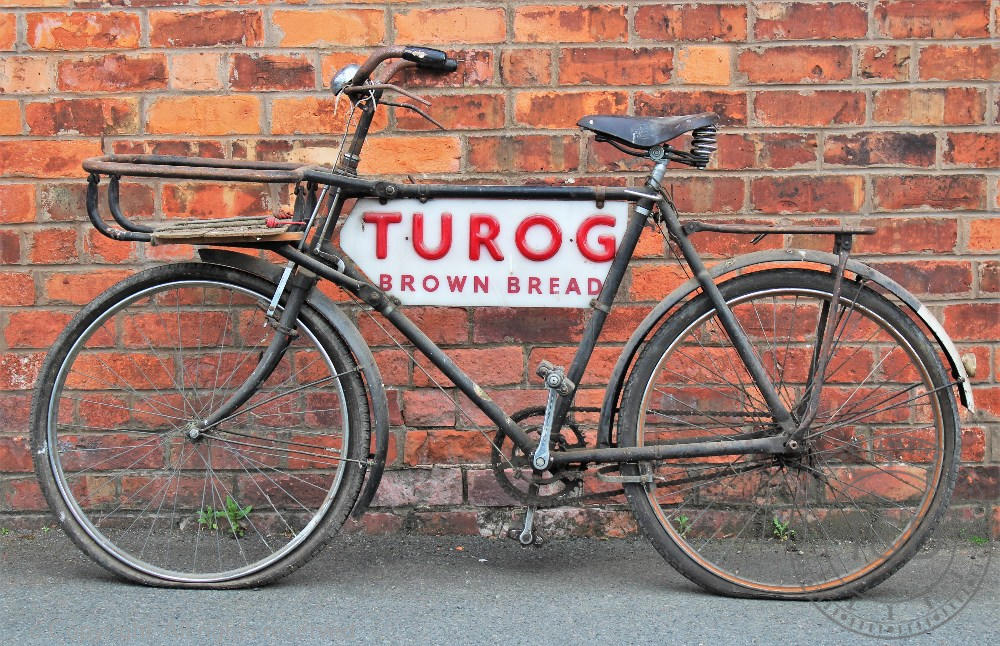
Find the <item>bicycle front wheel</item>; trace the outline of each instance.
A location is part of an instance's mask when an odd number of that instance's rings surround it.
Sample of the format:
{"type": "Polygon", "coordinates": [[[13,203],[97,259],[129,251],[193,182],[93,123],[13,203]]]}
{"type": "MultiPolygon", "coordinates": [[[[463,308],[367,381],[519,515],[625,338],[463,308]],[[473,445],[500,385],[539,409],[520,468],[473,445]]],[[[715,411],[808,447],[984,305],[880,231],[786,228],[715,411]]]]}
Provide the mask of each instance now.
{"type": "Polygon", "coordinates": [[[324,320],[306,305],[300,314],[296,337],[273,372],[246,404],[218,425],[192,437],[191,430],[240,387],[275,334],[264,313],[275,287],[263,280],[226,268],[205,264],[177,264],[150,269],[117,284],[77,315],[54,345],[42,369],[32,411],[32,439],[37,473],[49,504],[70,537],[94,560],[117,574],[145,584],[213,588],[259,585],[285,575],[306,560],[346,520],[360,489],[369,439],[368,405],[356,362],[324,320]]]}
{"type": "MultiPolygon", "coordinates": [[[[664,460],[653,463],[622,465],[624,474],[650,474],[652,483],[625,486],[638,521],[662,555],[685,576],[709,590],[727,595],[766,598],[834,599],[855,594],[882,581],[914,555],[946,509],[957,473],[958,417],[950,383],[930,342],[908,316],[879,294],[855,282],[845,280],[838,303],[832,303],[833,279],[830,274],[803,270],[772,270],[733,278],[719,288],[796,422],[804,415],[817,364],[817,349],[828,317],[835,317],[831,357],[825,372],[816,416],[804,437],[805,450],[798,456],[746,455],[664,460]]],[[[739,358],[706,295],[688,302],[655,333],[638,358],[623,395],[619,445],[637,446],[764,437],[778,432],[761,394],[739,358]]]]}

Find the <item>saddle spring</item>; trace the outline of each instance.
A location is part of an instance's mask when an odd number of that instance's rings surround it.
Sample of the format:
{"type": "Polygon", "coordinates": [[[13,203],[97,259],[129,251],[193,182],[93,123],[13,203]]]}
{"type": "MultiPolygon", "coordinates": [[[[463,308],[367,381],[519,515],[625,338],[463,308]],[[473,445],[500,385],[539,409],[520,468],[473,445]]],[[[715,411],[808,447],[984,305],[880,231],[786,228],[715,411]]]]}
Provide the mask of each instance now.
{"type": "Polygon", "coordinates": [[[692,131],[692,137],[690,149],[690,154],[694,166],[700,169],[706,168],[710,161],[712,155],[717,149],[717,127],[713,125],[699,128],[692,131]]]}

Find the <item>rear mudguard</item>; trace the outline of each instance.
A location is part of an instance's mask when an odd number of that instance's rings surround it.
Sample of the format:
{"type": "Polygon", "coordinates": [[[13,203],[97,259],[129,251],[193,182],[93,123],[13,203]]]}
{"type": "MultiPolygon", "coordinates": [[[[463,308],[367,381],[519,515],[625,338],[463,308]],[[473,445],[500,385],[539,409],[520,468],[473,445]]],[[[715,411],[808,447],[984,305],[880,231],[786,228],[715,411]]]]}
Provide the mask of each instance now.
{"type": "MultiPolygon", "coordinates": [[[[367,478],[361,493],[352,510],[352,516],[357,519],[366,511],[376,492],[385,466],[389,440],[389,408],[383,380],[369,348],[355,325],[334,302],[317,290],[313,290],[307,301],[326,321],[337,334],[353,355],[361,368],[369,400],[375,444],[367,471],[367,478]]],[[[266,261],[237,252],[217,249],[198,249],[202,261],[239,270],[276,284],[280,278],[282,268],[266,261]]]]}
{"type": "MultiPolygon", "coordinates": [[[[686,300],[700,288],[697,280],[692,278],[677,288],[654,308],[642,322],[627,342],[610,377],[601,410],[598,437],[598,446],[610,446],[610,440],[621,393],[631,365],[640,347],[648,337],[670,313],[672,309],[686,300]]],[[[958,383],[960,401],[972,414],[975,409],[967,372],[956,348],[942,326],[928,309],[914,296],[894,280],[857,260],[849,259],[846,269],[859,277],[876,284],[906,305],[921,322],[930,330],[949,362],[953,376],[958,383]]],[[[808,250],[787,249],[756,252],[735,257],[714,266],[708,271],[713,280],[755,265],[793,264],[819,264],[837,268],[839,259],[834,253],[808,250]]]]}

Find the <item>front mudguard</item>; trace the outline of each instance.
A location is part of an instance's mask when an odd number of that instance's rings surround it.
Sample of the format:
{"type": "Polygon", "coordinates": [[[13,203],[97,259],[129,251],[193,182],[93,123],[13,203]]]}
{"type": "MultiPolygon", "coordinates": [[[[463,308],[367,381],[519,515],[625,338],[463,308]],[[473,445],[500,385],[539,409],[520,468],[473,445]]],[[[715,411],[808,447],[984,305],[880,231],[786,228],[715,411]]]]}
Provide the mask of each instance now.
{"type": "MultiPolygon", "coordinates": [[[[693,278],[678,287],[654,308],[640,324],[626,344],[610,377],[601,410],[598,435],[598,446],[609,446],[622,389],[639,349],[648,337],[672,311],[675,307],[684,302],[700,288],[697,280],[693,278]]],[[[957,349],[942,326],[928,309],[911,293],[891,278],[857,260],[849,259],[845,270],[877,285],[903,303],[930,330],[949,362],[953,376],[958,383],[960,401],[971,413],[975,412],[972,392],[967,373],[957,349]]],[[[792,264],[818,264],[836,268],[839,262],[838,256],[832,253],[812,250],[787,249],[756,252],[732,258],[716,265],[708,271],[714,281],[735,272],[759,265],[792,264]]]]}
{"type": "MultiPolygon", "coordinates": [[[[353,355],[360,366],[368,395],[375,446],[369,457],[370,463],[367,469],[367,480],[352,511],[353,518],[359,518],[366,511],[376,492],[385,466],[389,440],[389,408],[384,383],[369,347],[354,324],[334,302],[317,290],[313,290],[307,301],[325,320],[338,335],[353,355]]],[[[226,250],[206,248],[197,250],[202,261],[233,268],[275,283],[280,279],[282,268],[266,261],[244,254],[226,250]]]]}

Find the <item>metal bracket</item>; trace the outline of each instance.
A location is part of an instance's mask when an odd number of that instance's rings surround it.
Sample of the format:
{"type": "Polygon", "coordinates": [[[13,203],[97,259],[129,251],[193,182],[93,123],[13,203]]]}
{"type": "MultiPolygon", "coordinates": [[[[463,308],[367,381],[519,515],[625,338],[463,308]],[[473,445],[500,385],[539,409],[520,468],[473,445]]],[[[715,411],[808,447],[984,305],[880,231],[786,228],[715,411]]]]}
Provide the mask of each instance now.
{"type": "Polygon", "coordinates": [[[598,470],[596,474],[597,478],[602,481],[612,483],[629,483],[650,484],[654,482],[654,476],[650,473],[643,473],[634,476],[616,475],[608,475],[613,472],[619,470],[619,465],[609,465],[598,470]]]}

